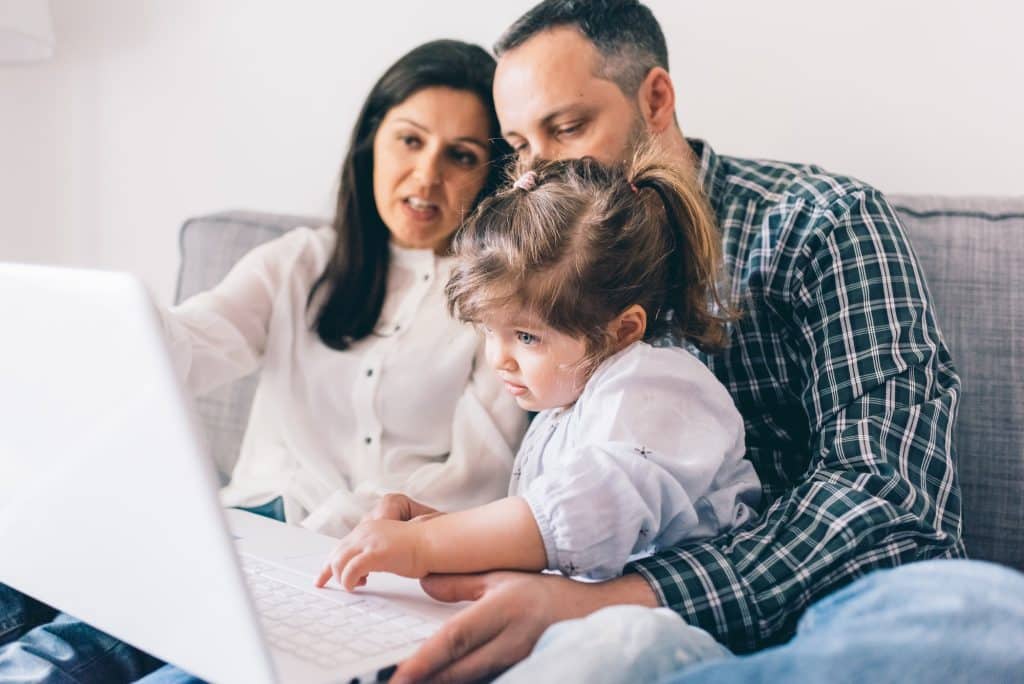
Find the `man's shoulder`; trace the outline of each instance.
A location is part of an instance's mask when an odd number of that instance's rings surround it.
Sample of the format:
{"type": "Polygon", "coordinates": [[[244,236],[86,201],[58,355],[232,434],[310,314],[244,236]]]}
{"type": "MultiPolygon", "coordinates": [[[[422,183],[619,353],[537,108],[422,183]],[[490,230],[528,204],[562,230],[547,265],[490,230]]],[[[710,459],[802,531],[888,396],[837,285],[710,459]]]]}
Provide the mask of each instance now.
{"type": "Polygon", "coordinates": [[[767,159],[756,159],[728,156],[720,156],[718,174],[720,200],[727,204],[741,204],[748,206],[752,203],[764,210],[791,211],[800,210],[827,211],[846,206],[867,196],[881,195],[874,187],[854,177],[831,172],[817,165],[787,162],[767,159]]]}

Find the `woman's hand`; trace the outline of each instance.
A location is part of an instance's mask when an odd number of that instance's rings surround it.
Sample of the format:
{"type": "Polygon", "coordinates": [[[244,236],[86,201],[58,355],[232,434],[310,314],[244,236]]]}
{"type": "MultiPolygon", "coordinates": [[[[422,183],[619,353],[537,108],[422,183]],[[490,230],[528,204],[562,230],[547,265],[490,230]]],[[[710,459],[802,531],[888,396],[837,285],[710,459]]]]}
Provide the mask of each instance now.
{"type": "Polygon", "coordinates": [[[424,520],[439,515],[439,511],[416,501],[401,493],[390,493],[383,496],[370,511],[363,516],[362,522],[377,520],[392,520],[397,521],[424,520]]]}
{"type": "Polygon", "coordinates": [[[365,584],[370,571],[385,571],[408,577],[419,578],[428,573],[426,539],[422,526],[409,522],[394,520],[379,519],[362,521],[354,530],[344,537],[321,572],[316,582],[316,587],[323,587],[333,576],[344,589],[350,591],[365,584]]]}

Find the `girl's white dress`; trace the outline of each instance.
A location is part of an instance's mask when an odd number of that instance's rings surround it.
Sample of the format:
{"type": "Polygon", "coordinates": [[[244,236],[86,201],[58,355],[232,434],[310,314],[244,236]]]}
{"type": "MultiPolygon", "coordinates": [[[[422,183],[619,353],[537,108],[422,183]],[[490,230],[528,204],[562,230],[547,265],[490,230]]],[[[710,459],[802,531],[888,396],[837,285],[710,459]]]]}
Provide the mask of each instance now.
{"type": "Polygon", "coordinates": [[[515,459],[508,495],[524,497],[531,508],[543,538],[549,569],[598,580],[618,576],[631,556],[651,553],[685,540],[712,537],[748,522],[754,515],[761,493],[760,482],[750,462],[744,459],[744,423],[727,390],[703,363],[683,348],[654,346],[638,341],[604,362],[592,375],[578,400],[570,408],[541,411],[535,418],[515,459]]]}

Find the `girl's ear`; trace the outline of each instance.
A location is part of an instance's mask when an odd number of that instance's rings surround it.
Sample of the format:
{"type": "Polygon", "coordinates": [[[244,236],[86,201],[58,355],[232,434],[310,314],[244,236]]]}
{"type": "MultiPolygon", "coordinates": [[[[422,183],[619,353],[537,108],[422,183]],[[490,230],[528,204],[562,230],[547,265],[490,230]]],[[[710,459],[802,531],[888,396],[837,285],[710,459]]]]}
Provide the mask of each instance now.
{"type": "Polygon", "coordinates": [[[621,350],[633,343],[643,339],[646,329],[647,316],[644,308],[637,304],[633,304],[617,316],[609,325],[608,331],[614,341],[615,351],[621,350]]]}

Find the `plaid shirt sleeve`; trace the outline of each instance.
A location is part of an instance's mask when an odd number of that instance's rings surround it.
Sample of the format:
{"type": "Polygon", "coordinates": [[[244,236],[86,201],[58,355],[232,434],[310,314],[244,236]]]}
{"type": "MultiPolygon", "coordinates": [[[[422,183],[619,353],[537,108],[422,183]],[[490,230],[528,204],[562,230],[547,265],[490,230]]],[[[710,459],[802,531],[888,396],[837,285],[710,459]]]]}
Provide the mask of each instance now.
{"type": "Polygon", "coordinates": [[[777,269],[786,284],[774,306],[784,314],[786,345],[797,380],[790,380],[809,423],[809,468],[794,486],[770,503],[755,525],[711,540],[669,549],[635,562],[627,569],[645,576],[661,602],[737,651],[752,650],[788,637],[807,605],[871,570],[927,558],[962,555],[959,489],[955,474],[952,434],[961,386],[940,333],[919,267],[893,209],[879,193],[864,186],[825,204],[798,200],[790,209],[813,226],[796,245],[781,245],[777,269]]]}

